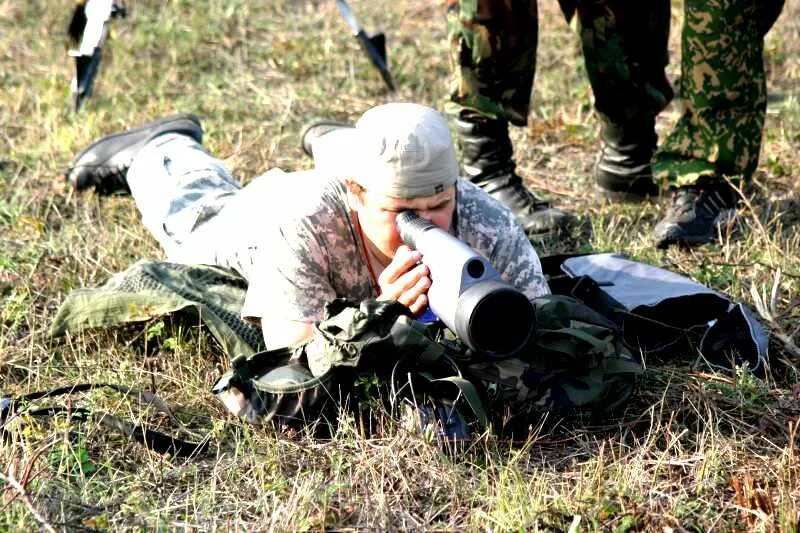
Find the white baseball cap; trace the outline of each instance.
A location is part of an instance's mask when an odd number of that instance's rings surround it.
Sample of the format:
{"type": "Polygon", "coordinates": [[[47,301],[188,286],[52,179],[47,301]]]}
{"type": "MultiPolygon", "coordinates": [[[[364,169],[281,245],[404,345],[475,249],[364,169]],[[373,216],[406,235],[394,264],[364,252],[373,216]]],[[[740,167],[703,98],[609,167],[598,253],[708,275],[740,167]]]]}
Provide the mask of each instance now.
{"type": "Polygon", "coordinates": [[[393,197],[406,198],[430,196],[438,193],[457,181],[459,169],[449,129],[444,118],[434,109],[414,103],[389,103],[369,109],[357,121],[354,128],[343,128],[332,131],[315,140],[313,152],[316,168],[326,173],[353,180],[367,190],[393,197]]]}

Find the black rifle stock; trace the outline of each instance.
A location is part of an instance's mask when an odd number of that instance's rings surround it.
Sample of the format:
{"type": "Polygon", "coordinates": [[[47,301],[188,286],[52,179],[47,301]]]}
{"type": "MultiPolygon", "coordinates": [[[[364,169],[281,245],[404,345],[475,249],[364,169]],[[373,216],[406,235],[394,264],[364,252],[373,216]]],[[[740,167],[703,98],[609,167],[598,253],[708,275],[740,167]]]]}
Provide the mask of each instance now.
{"type": "Polygon", "coordinates": [[[493,357],[506,357],[520,350],[527,342],[532,334],[535,318],[532,304],[522,292],[502,280],[490,262],[465,243],[411,211],[404,211],[398,215],[396,223],[402,239],[408,246],[421,252],[423,256],[423,262],[429,269],[432,283],[428,293],[430,308],[458,337],[474,350],[493,357]]]}

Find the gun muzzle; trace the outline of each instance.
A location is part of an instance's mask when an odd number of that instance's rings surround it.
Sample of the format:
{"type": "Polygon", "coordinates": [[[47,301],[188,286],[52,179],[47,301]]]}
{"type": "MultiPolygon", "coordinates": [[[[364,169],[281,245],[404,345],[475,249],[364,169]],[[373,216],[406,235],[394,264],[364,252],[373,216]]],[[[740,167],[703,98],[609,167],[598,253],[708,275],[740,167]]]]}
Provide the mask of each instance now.
{"type": "Polygon", "coordinates": [[[503,281],[489,261],[466,244],[430,222],[421,218],[411,211],[404,211],[397,216],[396,224],[403,241],[410,247],[423,253],[423,262],[429,267],[432,283],[428,293],[429,304],[433,312],[472,349],[489,356],[499,358],[510,356],[519,350],[528,342],[533,330],[535,318],[532,304],[522,292],[503,281]]]}

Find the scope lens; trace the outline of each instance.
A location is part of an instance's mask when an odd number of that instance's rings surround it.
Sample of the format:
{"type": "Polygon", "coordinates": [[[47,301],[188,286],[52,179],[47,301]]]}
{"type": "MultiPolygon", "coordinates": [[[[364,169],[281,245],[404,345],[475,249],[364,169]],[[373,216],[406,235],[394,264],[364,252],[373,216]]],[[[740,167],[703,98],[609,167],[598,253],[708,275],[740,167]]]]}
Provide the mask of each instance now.
{"type": "Polygon", "coordinates": [[[533,328],[534,317],[532,305],[522,293],[516,291],[500,289],[489,294],[479,301],[475,307],[469,321],[469,327],[470,337],[474,348],[488,355],[499,357],[509,355],[522,348],[527,341],[533,328]]]}
{"type": "Polygon", "coordinates": [[[525,346],[533,331],[535,324],[535,315],[533,306],[524,294],[506,283],[498,280],[486,280],[474,283],[460,295],[456,308],[452,327],[456,334],[473,349],[490,357],[499,358],[511,356],[525,346]]]}

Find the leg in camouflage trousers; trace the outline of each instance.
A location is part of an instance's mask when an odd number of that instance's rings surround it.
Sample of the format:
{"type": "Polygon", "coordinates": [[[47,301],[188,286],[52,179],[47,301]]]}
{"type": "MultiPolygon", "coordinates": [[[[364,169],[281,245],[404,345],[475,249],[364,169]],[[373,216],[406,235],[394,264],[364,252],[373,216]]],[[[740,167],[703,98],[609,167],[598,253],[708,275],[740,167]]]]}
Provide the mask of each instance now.
{"type": "MultiPolygon", "coordinates": [[[[572,6],[562,5],[568,18],[576,8],[586,66],[595,96],[595,105],[602,124],[603,147],[595,169],[595,178],[602,189],[631,200],[656,193],[652,170],[663,184],[676,187],[668,214],[653,232],[656,245],[692,244],[714,240],[718,226],[736,209],[737,197],[721,176],[749,178],[757,164],[766,103],[766,92],[763,65],[763,38],[782,10],[783,0],[750,3],[743,0],[686,0],[682,44],[682,76],[679,88],[684,107],[683,115],[650,164],[656,146],[655,117],[674,96],[665,74],[669,28],[669,1],[576,0],[572,6]]],[[[479,182],[500,168],[514,170],[506,124],[525,125],[535,69],[537,22],[535,1],[494,0],[448,0],[448,20],[453,76],[451,100],[445,108],[455,121],[465,154],[465,172],[479,182]],[[484,139],[493,136],[503,141],[493,144],[484,139]]]]}
{"type": "Polygon", "coordinates": [[[595,95],[595,107],[601,123],[602,148],[594,170],[594,177],[600,189],[610,198],[634,201],[658,194],[658,188],[653,180],[650,162],[656,148],[655,117],[672,99],[673,93],[664,71],[668,61],[668,41],[670,17],[670,0],[652,0],[645,2],[633,2],[629,0],[576,0],[575,5],[578,17],[579,32],[587,74],[595,95]]]}
{"type": "Polygon", "coordinates": [[[526,125],[535,68],[538,27],[536,2],[527,0],[448,0],[447,18],[453,76],[451,98],[444,108],[453,122],[462,151],[464,175],[511,208],[530,238],[539,238],[570,228],[575,218],[551,207],[526,189],[517,173],[507,124],[526,125]]]}
{"type": "MultiPolygon", "coordinates": [[[[731,223],[739,197],[722,177],[748,180],[757,166],[766,106],[766,88],[763,64],[763,39],[782,9],[783,0],[752,2],[741,0],[685,0],[682,34],[682,74],[679,87],[683,110],[680,120],[653,157],[652,172],[660,183],[674,189],[667,216],[654,228],[654,242],[659,248],[674,244],[691,245],[715,240],[718,230],[731,223]]],[[[587,70],[596,97],[596,108],[603,124],[605,145],[595,172],[599,186],[615,190],[626,189],[615,177],[615,163],[625,160],[624,153],[635,154],[630,145],[648,147],[655,115],[669,102],[672,92],[664,76],[669,26],[669,1],[663,0],[639,4],[609,0],[578,0],[577,9],[581,24],[581,37],[587,70]],[[644,129],[633,122],[637,116],[644,118],[644,129]],[[609,157],[609,149],[623,147],[609,157]]]]}
{"type": "Polygon", "coordinates": [[[685,20],[682,33],[682,72],[679,89],[684,111],[675,127],[665,140],[654,160],[656,176],[677,185],[693,184],[700,176],[738,176],[748,180],[757,167],[766,107],[766,84],[763,61],[764,36],[774,23],[783,6],[783,0],[767,0],[756,2],[741,0],[686,0],[684,7],[685,20]]]}
{"type": "Polygon", "coordinates": [[[734,227],[735,213],[739,200],[738,194],[723,178],[746,181],[752,176],[758,164],[766,107],[766,84],[763,60],[764,36],[776,20],[783,6],[783,0],[767,0],[756,2],[741,0],[685,0],[682,36],[682,59],[679,89],[683,110],[678,122],[661,146],[653,161],[655,177],[671,185],[673,191],[669,208],[664,218],[654,227],[653,238],[657,247],[665,247],[671,244],[689,245],[715,241],[719,232],[734,227]]]}

